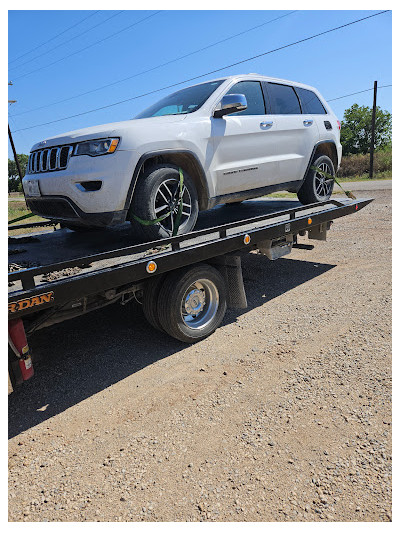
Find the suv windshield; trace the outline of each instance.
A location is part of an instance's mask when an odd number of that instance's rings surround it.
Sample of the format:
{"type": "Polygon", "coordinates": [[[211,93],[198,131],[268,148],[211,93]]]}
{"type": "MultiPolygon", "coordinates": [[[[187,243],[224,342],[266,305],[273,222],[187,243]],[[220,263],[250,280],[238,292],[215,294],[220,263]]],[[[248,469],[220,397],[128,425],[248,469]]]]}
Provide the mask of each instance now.
{"type": "Polygon", "coordinates": [[[193,112],[202,106],[205,102],[224,80],[219,80],[217,81],[209,82],[186,88],[167,96],[143,111],[135,117],[136,119],[145,118],[168,115],[184,114],[193,112]]]}

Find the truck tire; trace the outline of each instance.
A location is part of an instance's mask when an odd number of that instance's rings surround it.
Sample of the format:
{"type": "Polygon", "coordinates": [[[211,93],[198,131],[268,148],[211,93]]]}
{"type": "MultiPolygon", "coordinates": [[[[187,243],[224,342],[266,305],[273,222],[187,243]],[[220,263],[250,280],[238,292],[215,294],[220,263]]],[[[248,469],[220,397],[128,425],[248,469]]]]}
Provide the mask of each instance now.
{"type": "Polygon", "coordinates": [[[143,292],[142,308],[145,317],[149,324],[159,331],[163,331],[159,318],[158,313],[158,307],[157,303],[160,290],[166,276],[164,273],[148,280],[145,285],[143,292]]]}
{"type": "MultiPolygon", "coordinates": [[[[179,168],[169,164],[161,164],[151,168],[140,177],[136,185],[131,206],[127,217],[144,239],[148,241],[162,239],[172,236],[174,223],[178,214],[179,196],[179,168]],[[172,213],[162,221],[151,225],[146,225],[139,222],[137,218],[146,221],[153,221],[172,210],[172,213]]],[[[191,232],[197,220],[199,208],[196,187],[188,174],[183,172],[184,181],[183,188],[183,208],[181,220],[177,234],[179,235],[191,232]]]]}
{"type": "Polygon", "coordinates": [[[335,171],[333,163],[329,157],[325,155],[315,156],[303,184],[297,193],[298,199],[303,205],[315,203],[329,200],[333,190],[334,180],[327,179],[323,174],[319,174],[318,171],[312,168],[313,167],[320,169],[326,174],[335,175],[335,171]]]}
{"type": "Polygon", "coordinates": [[[161,288],[157,303],[159,320],[165,332],[182,342],[189,343],[197,342],[211,335],[222,321],[227,308],[226,295],[226,287],[224,279],[217,269],[207,264],[199,264],[194,266],[175,271],[167,275],[161,288]]]}

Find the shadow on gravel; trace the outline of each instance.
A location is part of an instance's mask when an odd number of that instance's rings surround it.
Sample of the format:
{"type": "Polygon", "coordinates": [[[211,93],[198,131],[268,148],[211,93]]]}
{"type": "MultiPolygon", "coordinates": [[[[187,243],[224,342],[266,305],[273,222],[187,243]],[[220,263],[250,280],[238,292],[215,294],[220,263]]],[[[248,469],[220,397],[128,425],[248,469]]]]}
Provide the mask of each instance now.
{"type": "MultiPolygon", "coordinates": [[[[41,357],[35,364],[35,375],[33,379],[25,383],[9,396],[9,439],[99,392],[156,361],[172,355],[184,349],[186,345],[152,328],[144,318],[139,307],[115,304],[105,308],[37,332],[29,339],[32,351],[41,357]],[[48,404],[45,411],[38,410],[48,404]]],[[[248,254],[243,257],[244,277],[249,307],[245,310],[228,310],[223,324],[234,322],[238,316],[256,308],[306,282],[312,280],[330,270],[334,265],[295,260],[285,258],[272,262],[262,255],[248,254]]]]}

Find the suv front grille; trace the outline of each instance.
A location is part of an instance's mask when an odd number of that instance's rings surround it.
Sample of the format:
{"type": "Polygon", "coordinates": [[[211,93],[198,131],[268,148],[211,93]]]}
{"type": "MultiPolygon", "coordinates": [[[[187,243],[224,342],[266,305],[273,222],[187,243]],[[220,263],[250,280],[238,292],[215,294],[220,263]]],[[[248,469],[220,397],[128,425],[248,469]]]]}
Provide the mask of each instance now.
{"type": "Polygon", "coordinates": [[[53,171],[67,168],[68,163],[73,150],[73,146],[67,145],[68,146],[53,147],[31,152],[28,163],[27,172],[28,174],[53,171]]]}

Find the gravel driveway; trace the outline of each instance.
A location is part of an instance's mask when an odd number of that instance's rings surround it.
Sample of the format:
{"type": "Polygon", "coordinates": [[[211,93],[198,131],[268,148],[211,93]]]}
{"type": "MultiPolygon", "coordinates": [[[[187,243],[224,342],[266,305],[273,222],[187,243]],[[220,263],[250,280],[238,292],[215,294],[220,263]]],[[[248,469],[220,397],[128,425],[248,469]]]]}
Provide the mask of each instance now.
{"type": "Polygon", "coordinates": [[[391,191],[373,191],[375,201],[360,212],[334,222],[326,243],[317,241],[312,251],[296,249],[291,255],[274,262],[252,252],[242,260],[249,307],[243,311],[229,310],[222,326],[210,338],[188,347],[150,328],[137,307],[113,306],[39,332],[30,340],[34,353],[42,356],[33,379],[9,397],[9,521],[391,521],[391,191]]]}

